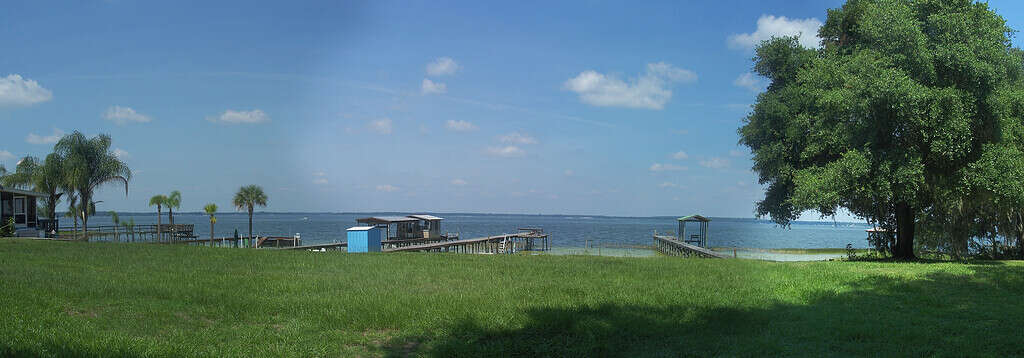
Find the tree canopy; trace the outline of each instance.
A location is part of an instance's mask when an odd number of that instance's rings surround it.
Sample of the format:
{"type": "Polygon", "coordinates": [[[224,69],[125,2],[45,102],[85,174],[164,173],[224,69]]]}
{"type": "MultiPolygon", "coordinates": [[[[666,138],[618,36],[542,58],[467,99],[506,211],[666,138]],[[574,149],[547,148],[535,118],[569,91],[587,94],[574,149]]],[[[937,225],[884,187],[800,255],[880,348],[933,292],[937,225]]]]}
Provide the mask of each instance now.
{"type": "Polygon", "coordinates": [[[1021,51],[1010,45],[1011,28],[986,4],[963,0],[850,0],[841,8],[829,10],[826,22],[819,31],[820,49],[803,48],[794,37],[772,38],[756,48],[754,71],[772,82],[760,96],[739,131],[741,143],[753,149],[755,172],[767,187],[764,199],[757,203],[757,213],[785,225],[805,211],[814,210],[832,216],[840,207],[896,233],[894,255],[901,258],[914,258],[914,232],[922,217],[973,219],[981,197],[1000,197],[1016,206],[1024,202],[1020,183],[1009,183],[1008,175],[1020,170],[1022,156],[1021,116],[1024,110],[1021,51]]]}

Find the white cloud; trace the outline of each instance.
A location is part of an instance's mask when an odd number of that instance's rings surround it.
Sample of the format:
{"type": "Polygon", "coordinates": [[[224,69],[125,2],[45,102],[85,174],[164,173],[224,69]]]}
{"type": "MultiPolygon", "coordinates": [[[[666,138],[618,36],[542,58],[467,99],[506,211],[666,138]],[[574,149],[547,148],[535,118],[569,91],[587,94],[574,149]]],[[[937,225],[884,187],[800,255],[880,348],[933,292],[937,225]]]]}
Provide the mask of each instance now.
{"type": "Polygon", "coordinates": [[[219,122],[231,124],[250,124],[261,123],[270,121],[270,117],[261,110],[257,109],[247,111],[243,111],[227,110],[218,116],[212,117],[207,117],[207,120],[213,122],[219,122]]]}
{"type": "Polygon", "coordinates": [[[671,86],[675,83],[689,83],[697,81],[697,76],[693,71],[677,68],[663,62],[647,64],[646,72],[636,79],[632,79],[627,82],[613,76],[602,74],[592,70],[584,71],[577,76],[566,81],[562,87],[578,94],[582,102],[597,106],[639,108],[661,110],[672,97],[671,86]]]}
{"type": "Polygon", "coordinates": [[[679,171],[686,170],[688,167],[672,164],[655,163],[650,166],[649,170],[653,172],[672,171],[679,171]]]}
{"type": "Polygon", "coordinates": [[[568,169],[563,172],[564,176],[574,176],[575,174],[573,170],[570,170],[568,169]]]}
{"type": "Polygon", "coordinates": [[[672,158],[678,160],[684,160],[689,158],[688,154],[687,153],[683,151],[680,151],[672,154],[672,158]]]}
{"type": "Polygon", "coordinates": [[[459,65],[450,57],[441,57],[426,65],[426,70],[427,74],[431,76],[437,76],[450,75],[455,73],[459,69],[459,65]]]}
{"type": "Polygon", "coordinates": [[[36,144],[40,145],[47,144],[51,144],[55,143],[63,137],[65,133],[60,130],[55,128],[53,131],[53,134],[46,136],[33,133],[28,134],[26,138],[26,142],[32,144],[36,144]]]}
{"type": "Polygon", "coordinates": [[[10,152],[6,150],[0,150],[0,160],[10,160],[15,158],[15,155],[14,155],[10,152]]]}
{"type": "Polygon", "coordinates": [[[377,185],[376,188],[377,191],[386,192],[394,192],[399,190],[399,188],[392,185],[386,184],[382,184],[384,185],[377,185]]]}
{"type": "Polygon", "coordinates": [[[424,78],[421,87],[421,94],[441,94],[446,93],[446,84],[444,83],[431,81],[430,79],[424,78]]]}
{"type": "Polygon", "coordinates": [[[508,145],[510,146],[496,147],[492,147],[488,148],[488,153],[492,155],[503,157],[520,157],[525,155],[525,151],[519,147],[514,145],[508,145]]]}
{"type": "Polygon", "coordinates": [[[756,76],[755,74],[748,72],[740,75],[734,80],[733,84],[738,87],[745,88],[753,92],[760,92],[764,90],[766,85],[764,81],[756,76]]]}
{"type": "Polygon", "coordinates": [[[447,120],[445,125],[447,129],[454,131],[469,131],[477,129],[475,125],[470,122],[461,120],[447,120]]]}
{"type": "Polygon", "coordinates": [[[821,40],[817,37],[818,29],[823,25],[821,21],[815,18],[799,19],[790,19],[784,16],[762,15],[757,21],[757,28],[755,32],[751,33],[744,33],[731,35],[727,41],[730,48],[746,50],[752,50],[763,41],[767,40],[773,37],[790,36],[794,36],[799,35],[799,43],[803,46],[809,48],[818,48],[821,40]]]}
{"type": "Polygon", "coordinates": [[[122,149],[118,148],[114,149],[113,154],[118,158],[122,160],[126,160],[126,159],[130,158],[130,154],[126,151],[122,149]]]}
{"type": "Polygon", "coordinates": [[[52,92],[40,86],[36,81],[24,78],[17,74],[11,74],[6,77],[0,77],[0,106],[27,106],[48,101],[52,98],[52,92]]]}
{"type": "Polygon", "coordinates": [[[390,134],[392,131],[392,120],[388,118],[384,118],[376,120],[369,122],[369,128],[373,131],[379,134],[390,134]]]}
{"type": "Polygon", "coordinates": [[[729,166],[729,160],[718,157],[712,157],[712,158],[701,160],[699,161],[699,165],[709,168],[718,169],[724,168],[729,166]]]}
{"type": "Polygon", "coordinates": [[[454,185],[459,186],[463,186],[468,184],[467,181],[457,178],[451,181],[451,184],[454,185]]]}
{"type": "Polygon", "coordinates": [[[537,140],[534,138],[527,135],[517,132],[513,132],[499,137],[499,140],[504,143],[521,144],[536,144],[537,140]]]}
{"type": "Polygon", "coordinates": [[[729,151],[729,155],[735,157],[740,157],[744,156],[748,154],[748,152],[734,149],[729,151]]]}
{"type": "Polygon", "coordinates": [[[129,107],[123,107],[115,105],[109,107],[102,117],[107,120],[112,121],[119,125],[122,125],[130,123],[143,123],[150,122],[152,119],[148,116],[137,112],[133,109],[129,107]]]}
{"type": "Polygon", "coordinates": [[[673,188],[678,187],[678,185],[674,183],[670,182],[664,182],[658,185],[661,188],[673,188]]]}

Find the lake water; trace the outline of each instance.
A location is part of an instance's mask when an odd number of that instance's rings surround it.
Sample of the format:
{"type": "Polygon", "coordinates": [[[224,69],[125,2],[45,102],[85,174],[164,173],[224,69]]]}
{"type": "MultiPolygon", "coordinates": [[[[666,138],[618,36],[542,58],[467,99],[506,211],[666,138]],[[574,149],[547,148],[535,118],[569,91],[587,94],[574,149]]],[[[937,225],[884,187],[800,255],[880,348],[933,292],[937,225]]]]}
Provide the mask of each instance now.
{"type": "MultiPolygon", "coordinates": [[[[585,247],[599,247],[612,250],[623,249],[628,256],[631,251],[623,246],[650,245],[652,233],[676,232],[677,224],[674,217],[612,217],[590,216],[478,214],[434,214],[446,218],[442,223],[442,232],[459,234],[462,239],[516,232],[520,227],[539,227],[549,234],[556,252],[576,252],[585,247]]],[[[708,236],[709,246],[765,249],[784,248],[842,248],[849,244],[856,248],[867,248],[865,223],[795,222],[788,228],[780,227],[768,221],[736,218],[712,218],[708,236]]],[[[291,236],[299,232],[304,244],[343,242],[346,228],[356,225],[356,218],[369,216],[396,215],[395,213],[256,213],[254,217],[254,234],[262,236],[291,236]]],[[[216,237],[232,236],[236,228],[243,237],[247,230],[247,214],[226,211],[217,215],[216,237]]],[[[202,238],[209,237],[209,222],[206,214],[192,213],[175,213],[175,222],[181,224],[196,224],[196,235],[202,238]]],[[[136,224],[156,223],[156,213],[146,214],[122,214],[120,219],[134,218],[136,224]]],[[[111,225],[110,216],[100,215],[89,219],[91,225],[111,225]]],[[[70,226],[70,220],[65,218],[61,220],[62,226],[70,226]]],[[[695,225],[686,231],[696,232],[695,225]]],[[[642,257],[643,252],[632,252],[642,257]]],[[[163,221],[167,223],[166,212],[163,221]]]]}

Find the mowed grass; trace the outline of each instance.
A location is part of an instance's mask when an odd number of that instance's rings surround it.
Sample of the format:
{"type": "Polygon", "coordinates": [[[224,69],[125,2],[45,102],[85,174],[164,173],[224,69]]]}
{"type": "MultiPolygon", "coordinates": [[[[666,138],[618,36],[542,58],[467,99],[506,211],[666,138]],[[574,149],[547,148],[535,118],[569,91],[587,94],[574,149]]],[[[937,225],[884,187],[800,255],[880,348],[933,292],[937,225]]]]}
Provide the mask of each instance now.
{"type": "Polygon", "coordinates": [[[738,260],[501,255],[431,254],[346,254],[134,244],[55,242],[0,239],[0,354],[7,356],[415,356],[835,356],[839,355],[994,356],[1024,355],[1020,340],[1024,318],[1024,266],[1019,262],[983,262],[978,264],[846,262],[778,263],[738,260]]]}

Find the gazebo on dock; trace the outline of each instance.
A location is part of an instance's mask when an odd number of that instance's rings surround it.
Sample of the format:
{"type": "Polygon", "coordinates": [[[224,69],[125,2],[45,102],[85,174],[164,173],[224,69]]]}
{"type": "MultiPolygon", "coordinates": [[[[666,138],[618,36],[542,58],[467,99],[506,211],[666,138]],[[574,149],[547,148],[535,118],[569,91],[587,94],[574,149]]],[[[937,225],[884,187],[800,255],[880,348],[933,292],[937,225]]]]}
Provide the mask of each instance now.
{"type": "Polygon", "coordinates": [[[679,240],[688,243],[701,247],[707,248],[707,236],[709,223],[712,219],[699,215],[689,215],[691,216],[681,217],[677,219],[679,227],[678,230],[678,236],[679,240]],[[692,222],[698,223],[698,232],[689,236],[686,236],[686,224],[692,222]]]}

